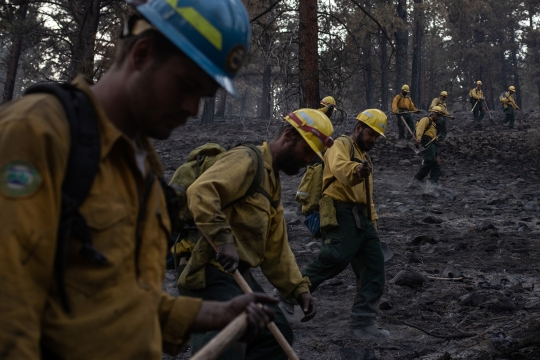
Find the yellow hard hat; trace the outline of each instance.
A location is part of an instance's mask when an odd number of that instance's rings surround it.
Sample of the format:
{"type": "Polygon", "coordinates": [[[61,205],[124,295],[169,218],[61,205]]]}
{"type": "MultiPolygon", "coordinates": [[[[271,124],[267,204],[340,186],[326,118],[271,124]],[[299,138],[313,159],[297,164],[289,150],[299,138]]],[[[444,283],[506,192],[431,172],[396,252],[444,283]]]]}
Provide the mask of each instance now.
{"type": "Polygon", "coordinates": [[[320,111],[312,109],[305,108],[294,111],[283,118],[296,129],[307,143],[322,160],[323,158],[323,151],[327,148],[332,146],[334,141],[331,137],[334,131],[333,126],[329,118],[325,114],[320,111]]]}
{"type": "Polygon", "coordinates": [[[430,111],[433,113],[436,113],[440,115],[445,115],[442,108],[439,106],[435,106],[433,107],[432,107],[430,111]]]}
{"type": "Polygon", "coordinates": [[[356,118],[358,120],[364,123],[384,137],[386,136],[384,134],[386,129],[387,117],[384,112],[378,109],[367,109],[360,113],[356,118]]]}
{"type": "Polygon", "coordinates": [[[320,101],[320,105],[323,106],[318,110],[326,114],[330,106],[333,106],[335,110],[336,108],[336,103],[335,99],[331,96],[326,96],[320,101]]]}
{"type": "Polygon", "coordinates": [[[514,86],[510,86],[508,90],[514,92],[515,92],[515,87],[514,86]]]}
{"type": "Polygon", "coordinates": [[[409,92],[410,90],[409,91],[409,87],[406,83],[405,85],[403,85],[401,89],[404,91],[409,92]]]}
{"type": "Polygon", "coordinates": [[[479,80],[475,83],[478,85],[482,85],[482,81],[479,80]]]}
{"type": "Polygon", "coordinates": [[[444,96],[447,97],[448,95],[449,94],[445,91],[442,91],[440,94],[440,96],[444,96]]]}

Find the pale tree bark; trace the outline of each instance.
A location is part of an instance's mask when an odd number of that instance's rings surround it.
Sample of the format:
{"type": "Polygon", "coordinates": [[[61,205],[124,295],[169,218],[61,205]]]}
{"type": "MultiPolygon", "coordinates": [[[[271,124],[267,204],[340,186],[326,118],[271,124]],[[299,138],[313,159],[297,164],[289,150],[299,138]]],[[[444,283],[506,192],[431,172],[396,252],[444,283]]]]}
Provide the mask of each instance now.
{"type": "Polygon", "coordinates": [[[408,67],[407,51],[408,47],[408,31],[406,27],[407,23],[407,0],[398,0],[397,8],[397,12],[398,16],[403,22],[405,26],[403,30],[399,30],[394,33],[396,41],[396,86],[400,89],[402,85],[407,83],[408,73],[407,69],[408,67]]]}
{"type": "Polygon", "coordinates": [[[209,98],[205,98],[204,102],[203,113],[202,112],[200,123],[203,124],[208,124],[213,122],[214,120],[214,110],[216,97],[211,97],[209,98]]]}
{"type": "Polygon", "coordinates": [[[83,74],[87,80],[93,82],[94,74],[94,61],[96,37],[99,24],[101,0],[69,0],[70,9],[78,26],[78,31],[71,37],[72,45],[72,60],[69,68],[68,75],[70,79],[74,78],[77,74],[83,74]]]}
{"type": "Polygon", "coordinates": [[[2,98],[2,103],[12,100],[13,96],[20,56],[21,55],[24,36],[23,31],[28,9],[28,1],[22,1],[15,15],[15,20],[19,25],[12,37],[12,44],[9,53],[9,59],[7,65],[7,70],[3,95],[2,98]]]}
{"type": "Polygon", "coordinates": [[[414,0],[414,26],[413,43],[412,66],[411,93],[411,98],[421,106],[422,105],[423,96],[421,82],[421,75],[423,71],[422,66],[423,33],[424,23],[423,19],[424,15],[424,11],[422,5],[424,0],[414,0]]]}
{"type": "Polygon", "coordinates": [[[219,91],[219,99],[215,116],[218,117],[224,118],[225,116],[226,103],[228,94],[226,90],[222,88],[219,91]]]}
{"type": "Polygon", "coordinates": [[[319,90],[318,52],[318,33],[317,10],[317,0],[299,0],[299,17],[300,21],[299,28],[299,63],[300,97],[300,107],[318,108],[320,99],[319,90]]]}

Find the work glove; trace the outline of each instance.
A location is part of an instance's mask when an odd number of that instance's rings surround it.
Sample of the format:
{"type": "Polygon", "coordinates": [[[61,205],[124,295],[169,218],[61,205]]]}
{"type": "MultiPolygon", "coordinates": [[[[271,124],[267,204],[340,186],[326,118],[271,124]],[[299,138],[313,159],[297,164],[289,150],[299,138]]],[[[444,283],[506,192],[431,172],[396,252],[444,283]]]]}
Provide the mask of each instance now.
{"type": "Polygon", "coordinates": [[[218,247],[218,251],[216,256],[216,260],[220,263],[225,271],[229,273],[233,273],[237,269],[239,261],[239,257],[236,248],[234,244],[223,244],[218,247]]]}

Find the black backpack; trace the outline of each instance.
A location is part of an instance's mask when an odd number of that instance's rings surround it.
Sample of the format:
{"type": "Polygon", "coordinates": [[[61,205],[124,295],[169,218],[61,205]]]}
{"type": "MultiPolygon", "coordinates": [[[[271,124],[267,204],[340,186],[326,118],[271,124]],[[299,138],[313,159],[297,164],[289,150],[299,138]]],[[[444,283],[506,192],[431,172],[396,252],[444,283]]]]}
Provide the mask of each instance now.
{"type": "MultiPolygon", "coordinates": [[[[107,264],[107,258],[93,247],[91,233],[85,220],[78,210],[86,198],[99,168],[100,152],[100,139],[95,110],[87,96],[73,85],[66,83],[49,83],[33,85],[24,94],[46,93],[53,95],[59,100],[63,107],[69,123],[71,144],[68,158],[67,167],[62,186],[61,214],[59,223],[56,250],[54,264],[54,273],[62,306],[65,312],[71,313],[64,282],[67,242],[72,237],[78,239],[81,243],[81,255],[92,262],[103,265],[107,264]]],[[[159,179],[167,200],[167,209],[172,220],[178,216],[178,202],[176,194],[167,184],[162,178],[159,179]]]]}

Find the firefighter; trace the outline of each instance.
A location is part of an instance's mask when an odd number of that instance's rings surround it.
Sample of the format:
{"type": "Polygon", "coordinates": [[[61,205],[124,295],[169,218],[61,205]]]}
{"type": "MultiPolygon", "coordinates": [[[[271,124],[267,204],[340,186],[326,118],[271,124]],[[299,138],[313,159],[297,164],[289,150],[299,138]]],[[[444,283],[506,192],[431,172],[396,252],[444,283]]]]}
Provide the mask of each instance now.
{"type": "Polygon", "coordinates": [[[334,98],[331,96],[325,96],[320,102],[320,107],[318,110],[322,112],[329,118],[331,118],[332,114],[333,114],[334,110],[337,110],[336,106],[336,102],[334,98]]]}
{"type": "MultiPolygon", "coordinates": [[[[401,94],[396,95],[392,103],[392,111],[396,116],[398,123],[399,135],[399,139],[405,139],[405,125],[402,120],[403,118],[412,132],[414,128],[414,122],[412,117],[411,112],[417,113],[421,112],[415,106],[412,100],[409,95],[410,90],[408,85],[406,84],[402,86],[402,90],[401,94]]],[[[411,137],[407,131],[407,138],[411,137]]]]}
{"type": "Polygon", "coordinates": [[[442,110],[445,116],[441,117],[437,125],[438,135],[438,141],[443,141],[446,137],[447,133],[446,120],[446,116],[452,119],[456,118],[448,113],[446,102],[448,95],[447,91],[442,91],[439,97],[434,98],[430,105],[429,110],[430,112],[435,106],[439,106],[442,110]]]}
{"type": "MultiPolygon", "coordinates": [[[[159,180],[164,171],[149,138],[166,139],[176,127],[196,115],[201,97],[213,96],[220,86],[234,94],[233,77],[242,64],[250,43],[250,28],[248,14],[240,0],[183,1],[180,9],[167,0],[156,0],[136,6],[136,12],[127,23],[111,69],[94,85],[89,85],[81,75],[64,88],[77,98],[64,97],[65,108],[55,95],[40,93],[26,95],[0,109],[0,272],[2,277],[0,289],[0,354],[2,359],[141,359],[160,360],[164,352],[177,356],[193,332],[219,330],[244,311],[248,313],[251,334],[264,327],[271,316],[271,310],[257,307],[256,302],[274,302],[272,298],[262,295],[251,295],[224,302],[170,296],[162,290],[168,241],[171,233],[171,221],[164,192],[159,180]],[[86,162],[85,157],[70,153],[70,149],[80,149],[97,143],[97,151],[93,151],[96,171],[86,196],[80,205],[65,197],[64,179],[70,179],[68,158],[86,162]],[[186,17],[195,17],[212,28],[221,41],[215,45],[216,36],[209,38],[191,25],[186,17]],[[69,136],[77,122],[96,127],[96,132],[79,130],[77,138],[69,136]],[[227,11],[215,12],[216,6],[227,11]]],[[[84,192],[77,183],[68,183],[69,188],[84,192]]]]}
{"type": "Polygon", "coordinates": [[[377,109],[368,109],[359,114],[351,136],[340,136],[325,154],[325,166],[323,172],[323,198],[321,207],[320,212],[323,235],[320,254],[301,273],[311,281],[310,289],[313,293],[322,282],[339,275],[350,263],[360,285],[351,311],[350,326],[354,335],[360,338],[384,338],[389,336],[389,332],[378,327],[375,320],[378,312],[377,303],[383,292],[385,280],[384,269],[384,260],[376,228],[377,216],[374,205],[369,203],[372,197],[373,181],[373,166],[367,154],[375,144],[377,139],[385,134],[387,118],[383,112],[377,109]],[[332,216],[335,210],[335,222],[332,226],[323,225],[326,219],[332,216]],[[334,211],[325,211],[329,207],[333,207],[334,211]],[[369,194],[365,191],[369,188],[369,194]]]}
{"type": "Polygon", "coordinates": [[[437,136],[439,121],[444,115],[444,110],[438,106],[434,106],[431,110],[431,112],[428,117],[424,117],[417,123],[416,130],[416,137],[415,141],[417,145],[422,145],[425,149],[423,152],[423,159],[422,166],[414,177],[414,182],[419,183],[423,181],[425,177],[429,174],[431,183],[434,185],[438,185],[441,171],[439,151],[434,140],[437,136]]]}
{"type": "Polygon", "coordinates": [[[515,88],[514,86],[510,86],[507,92],[503,93],[500,98],[501,103],[504,109],[505,117],[503,124],[508,123],[508,128],[514,128],[515,116],[515,110],[520,110],[516,103],[514,98],[515,88]]]}
{"type": "MultiPolygon", "coordinates": [[[[280,170],[288,175],[295,175],[316,156],[322,156],[322,152],[333,143],[332,137],[333,127],[328,117],[318,110],[310,109],[300,109],[284,117],[286,126],[282,126],[273,140],[258,147],[264,162],[264,175],[258,191],[252,196],[244,197],[254,180],[257,170],[257,157],[246,147],[237,147],[228,151],[187,189],[188,206],[198,229],[211,238],[218,248],[217,255],[205,239],[198,240],[194,248],[188,249],[186,265],[179,268],[179,289],[181,294],[200,298],[226,301],[243,292],[230,274],[237,269],[256,292],[265,292],[252,276],[249,269],[260,267],[263,273],[285,299],[296,299],[305,314],[303,321],[311,320],[316,312],[316,304],[309,290],[309,280],[301,274],[289,245],[281,195],[280,170]]],[[[247,347],[239,343],[219,358],[223,359],[284,359],[288,358],[268,330],[247,347]]],[[[292,329],[278,306],[273,306],[276,316],[275,323],[289,342],[293,340],[292,329]]],[[[217,332],[206,332],[192,336],[191,347],[195,352],[213,338],[217,332]]]]}
{"type": "Polygon", "coordinates": [[[482,81],[478,80],[476,83],[476,87],[470,90],[469,95],[472,106],[472,110],[476,127],[481,127],[481,123],[484,117],[485,113],[485,98],[483,93],[481,89],[482,85],[482,81]]]}

